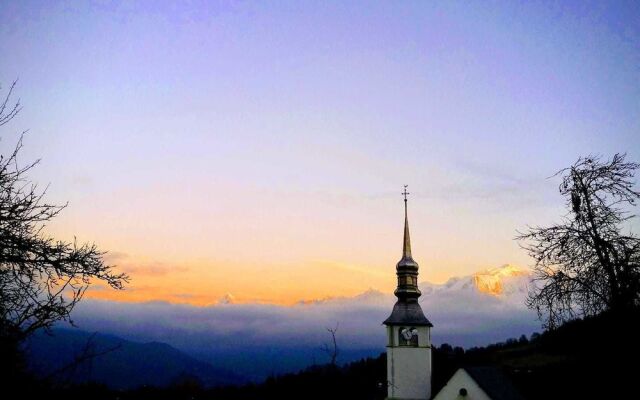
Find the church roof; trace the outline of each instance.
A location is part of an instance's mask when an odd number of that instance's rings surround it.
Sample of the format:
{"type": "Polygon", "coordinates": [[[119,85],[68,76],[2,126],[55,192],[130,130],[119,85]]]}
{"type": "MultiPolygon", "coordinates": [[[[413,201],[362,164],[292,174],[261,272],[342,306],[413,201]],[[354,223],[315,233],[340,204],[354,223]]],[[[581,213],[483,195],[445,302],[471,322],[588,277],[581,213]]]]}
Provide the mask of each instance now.
{"type": "Polygon", "coordinates": [[[524,400],[524,398],[518,391],[510,380],[503,371],[498,368],[486,366],[484,367],[465,367],[464,369],[472,378],[492,400],[524,400]]]}
{"type": "Polygon", "coordinates": [[[417,301],[411,302],[397,301],[394,306],[391,315],[382,323],[386,325],[402,325],[425,326],[433,327],[433,325],[426,317],[417,301]]]}

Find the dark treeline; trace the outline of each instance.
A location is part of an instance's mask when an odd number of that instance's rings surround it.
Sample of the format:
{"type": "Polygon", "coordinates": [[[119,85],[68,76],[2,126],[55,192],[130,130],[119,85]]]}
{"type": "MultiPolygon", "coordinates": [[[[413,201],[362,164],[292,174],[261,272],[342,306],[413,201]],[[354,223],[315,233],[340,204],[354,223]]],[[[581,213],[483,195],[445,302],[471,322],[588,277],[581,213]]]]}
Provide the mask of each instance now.
{"type": "Polygon", "coordinates": [[[640,309],[632,309],[620,313],[606,312],[596,316],[567,322],[557,328],[540,334],[535,333],[529,338],[524,336],[484,347],[465,350],[444,345],[438,349],[434,362],[434,387],[440,388],[458,367],[462,366],[491,365],[501,367],[527,399],[610,398],[635,398],[637,394],[633,377],[637,376],[637,361],[640,356],[640,346],[637,340],[637,333],[633,327],[640,321],[640,309]]]}
{"type": "MultiPolygon", "coordinates": [[[[527,399],[596,398],[632,397],[636,390],[633,378],[637,373],[637,366],[624,360],[637,360],[640,354],[635,327],[640,319],[640,310],[632,310],[621,314],[605,313],[598,316],[568,322],[553,330],[513,339],[483,347],[465,349],[445,344],[433,349],[433,385],[435,394],[457,369],[464,366],[491,365],[501,367],[527,399]]],[[[25,395],[46,395],[71,399],[190,399],[225,399],[238,400],[261,399],[318,399],[323,398],[384,399],[386,395],[386,357],[382,354],[376,358],[369,358],[341,366],[331,365],[312,366],[300,372],[272,377],[262,383],[233,387],[204,388],[196,379],[186,376],[164,388],[144,387],[128,391],[115,391],[99,385],[61,386],[53,381],[36,380],[27,374],[13,374],[13,383],[19,385],[25,395]]]]}

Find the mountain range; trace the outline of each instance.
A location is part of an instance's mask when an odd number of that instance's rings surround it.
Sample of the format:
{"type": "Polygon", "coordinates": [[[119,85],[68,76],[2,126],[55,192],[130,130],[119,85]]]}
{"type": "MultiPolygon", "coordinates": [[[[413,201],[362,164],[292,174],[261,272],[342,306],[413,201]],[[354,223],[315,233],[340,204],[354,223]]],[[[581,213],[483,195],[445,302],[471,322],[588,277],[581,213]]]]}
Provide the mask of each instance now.
{"type": "Polygon", "coordinates": [[[55,329],[49,333],[39,332],[30,338],[26,344],[29,367],[37,376],[54,379],[58,384],[71,383],[78,384],[92,382],[103,384],[115,389],[131,389],[146,385],[160,387],[194,381],[206,387],[245,383],[245,379],[231,372],[215,367],[208,363],[198,360],[167,344],[155,342],[141,343],[129,341],[113,335],[86,332],[76,329],[55,329]]]}
{"type": "MultiPolygon", "coordinates": [[[[271,375],[295,371],[310,365],[325,363],[329,359],[321,348],[332,339],[326,328],[338,326],[337,338],[340,351],[339,362],[348,362],[368,356],[376,356],[384,351],[385,331],[381,323],[388,315],[396,299],[393,294],[371,289],[353,297],[343,297],[303,302],[290,306],[267,304],[235,304],[229,296],[224,302],[206,307],[160,302],[134,303],[103,301],[88,299],[80,303],[74,311],[74,320],[82,330],[114,335],[131,342],[144,343],[166,343],[182,354],[220,371],[231,374],[228,381],[234,381],[235,377],[258,382],[271,375]]],[[[535,312],[526,308],[524,303],[531,276],[528,270],[509,265],[504,265],[467,276],[452,278],[443,284],[423,282],[419,285],[423,294],[420,300],[424,312],[433,323],[432,337],[436,345],[444,343],[465,347],[479,346],[534,332],[541,328],[535,312]]],[[[185,369],[198,376],[197,371],[206,366],[186,363],[193,366],[185,369]]],[[[171,380],[168,373],[163,381],[171,380]]]]}

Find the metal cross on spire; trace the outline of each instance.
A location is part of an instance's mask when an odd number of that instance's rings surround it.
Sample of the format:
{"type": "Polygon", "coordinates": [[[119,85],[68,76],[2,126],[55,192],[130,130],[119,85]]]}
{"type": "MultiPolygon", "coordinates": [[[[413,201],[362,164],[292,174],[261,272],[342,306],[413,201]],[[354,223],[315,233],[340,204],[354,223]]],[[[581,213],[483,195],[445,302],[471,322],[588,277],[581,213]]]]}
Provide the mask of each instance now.
{"type": "Polygon", "coordinates": [[[401,193],[404,197],[404,201],[407,202],[407,195],[408,195],[411,193],[407,192],[407,189],[408,185],[404,185],[404,191],[401,193]]]}
{"type": "Polygon", "coordinates": [[[409,193],[407,190],[408,185],[404,185],[404,189],[402,193],[401,193],[404,197],[405,224],[404,229],[403,252],[403,259],[411,259],[411,247],[409,233],[408,217],[407,208],[407,196],[409,193]]]}

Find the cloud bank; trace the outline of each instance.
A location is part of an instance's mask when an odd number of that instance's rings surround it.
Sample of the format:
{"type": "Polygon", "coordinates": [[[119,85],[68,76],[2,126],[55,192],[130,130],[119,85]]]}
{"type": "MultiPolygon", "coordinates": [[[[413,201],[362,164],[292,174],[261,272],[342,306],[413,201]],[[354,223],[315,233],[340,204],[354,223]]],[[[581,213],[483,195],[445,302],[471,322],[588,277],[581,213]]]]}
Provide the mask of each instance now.
{"type": "MultiPolygon", "coordinates": [[[[130,303],[95,300],[87,300],[79,304],[72,317],[81,329],[111,333],[131,340],[165,342],[216,365],[247,374],[258,379],[269,374],[294,370],[316,362],[325,362],[326,356],[318,349],[330,339],[326,328],[339,325],[337,337],[344,362],[367,355],[376,355],[385,350],[385,329],[381,324],[391,311],[396,298],[391,294],[370,290],[354,297],[330,299],[287,306],[267,304],[234,304],[230,295],[218,305],[203,307],[162,302],[130,303]]],[[[528,276],[522,274],[514,276],[504,274],[505,267],[499,269],[500,293],[489,294],[482,291],[483,279],[492,279],[491,283],[495,284],[496,275],[479,274],[461,278],[454,278],[441,286],[424,282],[420,286],[422,291],[421,304],[425,313],[433,323],[432,338],[436,344],[448,343],[468,347],[500,341],[538,330],[540,325],[535,314],[523,305],[528,276]]]]}

